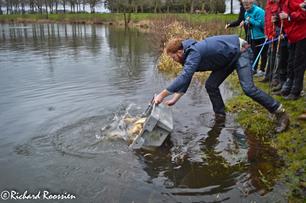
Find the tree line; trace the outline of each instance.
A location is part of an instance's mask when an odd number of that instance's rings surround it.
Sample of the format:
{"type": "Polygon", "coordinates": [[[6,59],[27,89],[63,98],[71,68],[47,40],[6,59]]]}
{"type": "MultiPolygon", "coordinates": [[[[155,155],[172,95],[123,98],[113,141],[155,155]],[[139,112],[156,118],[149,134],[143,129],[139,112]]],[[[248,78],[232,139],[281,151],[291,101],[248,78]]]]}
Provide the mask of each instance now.
{"type": "Polygon", "coordinates": [[[34,13],[59,13],[74,12],[72,13],[79,12],[86,12],[85,7],[89,5],[91,13],[95,13],[96,6],[100,3],[101,3],[105,2],[101,0],[0,0],[0,14],[4,14],[4,10],[7,14],[34,13]],[[4,8],[5,10],[2,9],[4,8]]]}
{"type": "Polygon", "coordinates": [[[199,12],[206,13],[223,13],[225,10],[225,0],[105,0],[105,6],[112,12],[131,12],[135,13],[139,12],[144,13],[148,12],[153,13],[201,13],[199,12]]]}
{"type": "Polygon", "coordinates": [[[28,13],[65,13],[70,12],[74,13],[81,12],[86,12],[85,7],[89,7],[91,13],[96,13],[96,6],[103,4],[106,9],[113,13],[184,13],[223,13],[225,10],[225,0],[0,0],[0,14],[7,13],[7,14],[28,13]]]}

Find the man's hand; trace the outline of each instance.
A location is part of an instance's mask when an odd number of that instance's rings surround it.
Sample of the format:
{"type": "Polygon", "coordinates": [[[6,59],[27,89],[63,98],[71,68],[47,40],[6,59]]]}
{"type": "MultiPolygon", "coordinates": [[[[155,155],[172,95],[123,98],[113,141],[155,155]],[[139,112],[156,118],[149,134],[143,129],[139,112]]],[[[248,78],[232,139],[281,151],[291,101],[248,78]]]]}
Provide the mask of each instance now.
{"type": "Polygon", "coordinates": [[[165,101],[165,104],[169,105],[167,106],[172,106],[173,105],[182,97],[183,93],[175,93],[173,97],[172,98],[172,99],[165,101]]]}
{"type": "Polygon", "coordinates": [[[160,94],[154,97],[154,102],[155,104],[159,104],[163,101],[164,97],[163,98],[160,94]]]}
{"type": "Polygon", "coordinates": [[[245,20],[244,24],[250,24],[250,21],[251,17],[249,15],[245,20]]]}
{"type": "Polygon", "coordinates": [[[304,2],[300,4],[301,9],[304,11],[306,11],[306,1],[304,1],[304,2]]]}
{"type": "Polygon", "coordinates": [[[169,92],[167,90],[163,90],[163,91],[158,94],[158,95],[154,97],[154,103],[158,105],[159,104],[163,101],[163,99],[169,95],[169,92]]]}
{"type": "Polygon", "coordinates": [[[288,14],[283,11],[280,13],[279,12],[279,16],[281,20],[286,19],[288,19],[288,14]]]}
{"type": "Polygon", "coordinates": [[[244,21],[242,21],[239,26],[239,27],[243,27],[244,25],[244,21]]]}
{"type": "Polygon", "coordinates": [[[276,15],[272,15],[274,16],[271,16],[271,21],[272,23],[276,23],[278,21],[278,17],[276,15]]]}

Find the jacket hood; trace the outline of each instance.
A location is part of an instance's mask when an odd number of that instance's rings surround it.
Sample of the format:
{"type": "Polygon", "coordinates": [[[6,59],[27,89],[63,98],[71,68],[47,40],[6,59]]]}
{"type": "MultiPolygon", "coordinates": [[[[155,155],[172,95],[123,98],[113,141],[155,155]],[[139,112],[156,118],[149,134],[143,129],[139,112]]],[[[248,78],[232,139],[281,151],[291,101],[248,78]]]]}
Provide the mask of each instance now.
{"type": "Polygon", "coordinates": [[[197,44],[197,41],[193,39],[186,39],[188,40],[184,40],[182,43],[184,51],[190,47],[191,46],[195,44],[196,42],[197,44]]]}
{"type": "Polygon", "coordinates": [[[183,55],[184,62],[186,58],[189,53],[190,50],[188,50],[191,46],[197,43],[197,41],[193,39],[186,39],[188,40],[184,40],[182,43],[184,52],[184,57],[183,55]]]}

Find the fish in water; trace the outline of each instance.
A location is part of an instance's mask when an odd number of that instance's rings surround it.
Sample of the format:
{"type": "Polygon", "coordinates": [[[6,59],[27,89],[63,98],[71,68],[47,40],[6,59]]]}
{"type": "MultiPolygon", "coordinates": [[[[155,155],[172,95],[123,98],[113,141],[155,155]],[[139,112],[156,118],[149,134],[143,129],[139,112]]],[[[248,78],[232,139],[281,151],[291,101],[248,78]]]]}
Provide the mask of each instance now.
{"type": "Polygon", "coordinates": [[[128,126],[130,126],[128,129],[128,144],[131,144],[137,136],[138,135],[140,134],[143,128],[143,126],[146,120],[146,118],[133,118],[127,119],[126,117],[125,122],[126,122],[128,126]],[[128,124],[129,122],[131,124],[129,125],[128,124]]]}
{"type": "Polygon", "coordinates": [[[136,137],[140,134],[143,128],[144,124],[146,120],[146,117],[132,117],[129,115],[125,115],[123,118],[119,119],[118,117],[114,118],[112,123],[102,128],[101,130],[104,135],[104,138],[111,140],[119,139],[123,139],[127,141],[129,145],[133,142],[136,137]]]}

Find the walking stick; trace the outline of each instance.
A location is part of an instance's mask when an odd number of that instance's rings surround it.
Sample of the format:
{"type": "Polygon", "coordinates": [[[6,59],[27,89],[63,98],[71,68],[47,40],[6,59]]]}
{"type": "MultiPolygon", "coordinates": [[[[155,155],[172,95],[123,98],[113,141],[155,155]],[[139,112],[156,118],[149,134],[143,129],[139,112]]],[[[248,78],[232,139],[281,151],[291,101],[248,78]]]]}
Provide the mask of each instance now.
{"type": "Polygon", "coordinates": [[[259,58],[268,40],[268,38],[266,38],[265,41],[262,46],[259,53],[258,54],[254,62],[253,63],[252,67],[252,71],[254,71],[254,69],[259,58]]]}
{"type": "MultiPolygon", "coordinates": [[[[280,49],[280,45],[282,38],[283,22],[283,20],[281,20],[281,25],[279,34],[278,39],[278,41],[276,51],[275,57],[274,66],[272,70],[271,77],[272,75],[271,80],[273,80],[273,75],[277,72],[279,64],[280,58],[280,52],[279,54],[280,49]]],[[[270,93],[272,86],[272,81],[269,85],[269,93],[270,93]]]]}
{"type": "MultiPolygon", "coordinates": [[[[273,77],[273,71],[272,64],[274,68],[274,64],[275,60],[273,57],[274,47],[274,36],[272,37],[272,41],[269,57],[269,67],[268,65],[269,71],[269,76],[268,74],[269,79],[268,84],[269,84],[268,93],[270,96],[271,92],[271,81],[273,77]]],[[[273,22],[273,29],[275,32],[275,26],[273,22]]]]}

